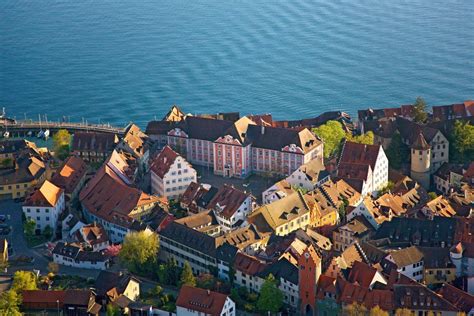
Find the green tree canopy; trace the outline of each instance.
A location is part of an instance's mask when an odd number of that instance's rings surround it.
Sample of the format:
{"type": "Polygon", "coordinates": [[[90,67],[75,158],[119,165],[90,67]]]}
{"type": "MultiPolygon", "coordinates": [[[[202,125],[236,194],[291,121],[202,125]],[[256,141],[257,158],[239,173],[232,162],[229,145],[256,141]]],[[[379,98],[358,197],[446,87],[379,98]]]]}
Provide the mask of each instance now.
{"type": "Polygon", "coordinates": [[[265,280],[262,286],[260,291],[260,295],[257,301],[257,309],[263,313],[271,312],[276,313],[282,308],[283,304],[283,294],[277,286],[277,281],[271,273],[265,280]]]}
{"type": "Polygon", "coordinates": [[[379,306],[376,306],[372,308],[369,313],[369,316],[389,316],[389,313],[386,311],[382,310],[379,306]]]}
{"type": "Polygon", "coordinates": [[[434,192],[428,192],[428,196],[430,201],[436,199],[438,197],[436,193],[434,192]]]}
{"type": "Polygon", "coordinates": [[[361,135],[354,136],[350,133],[347,133],[346,135],[346,139],[349,141],[361,144],[373,145],[374,143],[374,133],[371,131],[361,135]]]}
{"type": "Polygon", "coordinates": [[[65,129],[59,129],[53,136],[53,149],[56,155],[59,159],[66,159],[69,154],[70,148],[71,136],[69,132],[65,129]]]}
{"type": "Polygon", "coordinates": [[[341,143],[343,139],[344,139],[346,135],[341,123],[337,121],[331,120],[320,126],[312,129],[312,131],[320,138],[321,138],[324,143],[324,157],[328,158],[337,153],[340,148],[341,143]]]}
{"type": "Polygon", "coordinates": [[[180,282],[180,286],[186,285],[191,286],[196,286],[196,279],[193,274],[192,269],[188,261],[187,260],[184,264],[184,266],[181,275],[180,282]]]}
{"type": "Polygon", "coordinates": [[[108,303],[106,306],[106,316],[117,316],[121,315],[120,310],[118,306],[111,304],[113,303],[108,303]]]}
{"type": "Polygon", "coordinates": [[[365,316],[367,312],[367,308],[363,305],[358,304],[355,302],[351,304],[344,307],[344,315],[353,316],[365,316]]]}
{"type": "Polygon", "coordinates": [[[17,291],[15,292],[19,293],[23,290],[33,290],[37,289],[37,282],[36,277],[32,272],[28,271],[21,271],[21,270],[15,272],[13,277],[12,290],[17,291]]]}
{"type": "Polygon", "coordinates": [[[400,169],[404,161],[408,161],[409,155],[409,149],[407,145],[402,142],[401,136],[398,130],[393,136],[389,145],[386,151],[387,159],[388,157],[390,167],[396,169],[400,169]]]}
{"type": "Polygon", "coordinates": [[[453,132],[451,136],[451,141],[453,150],[454,157],[458,160],[462,162],[468,162],[474,160],[474,126],[467,122],[463,122],[456,119],[454,126],[453,132]]]}
{"type": "Polygon", "coordinates": [[[124,239],[119,255],[120,260],[132,271],[137,272],[145,272],[152,268],[156,262],[156,258],[159,247],[159,242],[158,237],[155,233],[151,233],[146,231],[142,231],[138,232],[132,232],[127,234],[124,239]]]}
{"type": "Polygon", "coordinates": [[[414,118],[415,122],[423,123],[427,121],[428,115],[426,108],[427,106],[425,100],[421,97],[417,97],[414,104],[414,118]]]}
{"type": "Polygon", "coordinates": [[[22,314],[19,309],[19,307],[21,304],[21,297],[17,292],[13,290],[9,290],[4,292],[0,294],[0,315],[13,316],[21,316],[22,314]]]}
{"type": "Polygon", "coordinates": [[[25,235],[30,236],[34,235],[36,226],[36,222],[32,219],[26,219],[23,225],[25,235]]]}

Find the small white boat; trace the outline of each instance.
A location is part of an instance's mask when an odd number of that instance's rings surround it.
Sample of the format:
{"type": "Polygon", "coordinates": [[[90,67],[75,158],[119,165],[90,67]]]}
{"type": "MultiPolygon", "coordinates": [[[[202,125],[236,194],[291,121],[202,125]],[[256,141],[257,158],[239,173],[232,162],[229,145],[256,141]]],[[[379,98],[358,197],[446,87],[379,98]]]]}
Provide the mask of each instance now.
{"type": "Polygon", "coordinates": [[[50,134],[50,130],[48,129],[46,129],[43,135],[43,136],[46,140],[48,138],[50,134]]]}
{"type": "Polygon", "coordinates": [[[31,132],[33,131],[28,131],[27,136],[30,137],[31,137],[33,133],[31,132]]]}
{"type": "Polygon", "coordinates": [[[2,135],[6,138],[9,138],[10,135],[8,131],[7,131],[2,135]]]}
{"type": "Polygon", "coordinates": [[[44,131],[42,130],[40,130],[37,135],[37,138],[42,138],[44,134],[44,131]]]}

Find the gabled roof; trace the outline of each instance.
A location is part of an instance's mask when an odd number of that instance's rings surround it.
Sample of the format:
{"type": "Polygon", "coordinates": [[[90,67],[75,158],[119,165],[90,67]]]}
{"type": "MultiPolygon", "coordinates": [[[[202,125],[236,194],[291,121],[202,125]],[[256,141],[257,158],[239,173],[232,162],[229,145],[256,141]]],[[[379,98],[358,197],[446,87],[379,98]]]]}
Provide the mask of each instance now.
{"type": "Polygon", "coordinates": [[[168,112],[163,118],[162,121],[177,122],[183,120],[186,115],[185,114],[177,105],[172,105],[172,106],[168,112]]]}
{"type": "Polygon", "coordinates": [[[324,165],[322,159],[315,158],[317,159],[313,159],[299,167],[298,170],[302,172],[311,183],[315,184],[319,181],[329,176],[329,174],[324,165]]]}
{"type": "Polygon", "coordinates": [[[373,171],[375,166],[381,147],[380,145],[370,145],[362,144],[346,141],[341,156],[339,164],[360,164],[370,166],[373,171]]]}
{"type": "Polygon", "coordinates": [[[248,217],[248,222],[256,224],[258,231],[266,231],[269,226],[273,231],[278,227],[296,218],[307,214],[310,210],[303,196],[300,191],[298,191],[290,195],[274,202],[270,204],[264,205],[256,210],[248,217]]]}
{"type": "Polygon", "coordinates": [[[419,262],[424,259],[423,258],[423,252],[421,252],[419,248],[415,246],[410,247],[390,252],[390,256],[391,256],[394,262],[399,268],[414,264],[419,262]]]}
{"type": "Polygon", "coordinates": [[[278,281],[281,278],[292,283],[292,284],[297,285],[299,284],[299,271],[297,267],[286,259],[282,258],[276,262],[271,264],[267,266],[261,271],[257,275],[264,279],[268,277],[271,273],[278,281]]]}
{"type": "Polygon", "coordinates": [[[100,272],[95,281],[95,287],[97,290],[97,294],[101,296],[105,296],[109,292],[114,289],[118,295],[123,294],[123,292],[132,280],[138,283],[140,282],[131,276],[132,275],[122,273],[107,271],[100,271],[100,272]]]}
{"type": "Polygon", "coordinates": [[[181,287],[176,302],[176,306],[191,310],[200,312],[206,315],[216,316],[220,316],[223,309],[226,301],[228,297],[227,295],[212,291],[189,286],[186,285],[181,287]]]}
{"type": "Polygon", "coordinates": [[[421,284],[405,284],[401,285],[395,284],[393,292],[395,304],[397,308],[407,308],[411,310],[419,310],[442,311],[459,311],[459,309],[445,299],[421,284]]]}
{"type": "Polygon", "coordinates": [[[108,241],[108,237],[106,231],[101,224],[94,223],[86,225],[82,227],[76,231],[76,237],[79,242],[85,242],[93,246],[94,245],[102,243],[108,241]]]}
{"type": "Polygon", "coordinates": [[[83,206],[90,212],[106,221],[114,223],[123,227],[129,227],[133,224],[134,220],[129,216],[132,210],[139,206],[147,205],[158,202],[160,198],[149,195],[129,185],[107,165],[103,165],[94,176],[81,191],[79,198],[83,206]]]}
{"type": "Polygon", "coordinates": [[[267,265],[263,262],[252,256],[244,254],[239,252],[235,257],[234,264],[234,269],[248,275],[252,276],[256,276],[257,274],[265,269],[267,265]]]}
{"type": "Polygon", "coordinates": [[[445,283],[443,283],[442,287],[439,289],[438,294],[455,306],[460,310],[466,313],[472,312],[474,309],[474,296],[462,290],[457,288],[452,285],[445,283]]]}
{"type": "Polygon", "coordinates": [[[153,160],[151,164],[151,171],[155,173],[156,175],[162,179],[169,171],[169,170],[174,163],[177,157],[180,155],[173,150],[167,144],[161,151],[153,160]]]}
{"type": "Polygon", "coordinates": [[[369,288],[378,270],[374,268],[365,263],[356,260],[353,264],[348,277],[348,281],[352,283],[356,283],[363,287],[369,288]]]}
{"type": "Polygon", "coordinates": [[[84,161],[80,158],[75,156],[70,156],[65,160],[63,164],[60,168],[54,175],[51,180],[52,183],[65,190],[66,193],[72,193],[76,188],[85,175],[87,171],[87,166],[84,161]]]}
{"type": "Polygon", "coordinates": [[[107,153],[111,152],[114,148],[118,140],[117,135],[108,133],[84,132],[76,132],[73,137],[72,147],[72,151],[90,151],[103,153],[107,153]]]}
{"type": "Polygon", "coordinates": [[[436,198],[426,203],[425,207],[429,209],[433,215],[438,216],[447,217],[451,217],[456,215],[456,212],[452,207],[447,199],[446,199],[441,195],[436,198]]]}
{"type": "Polygon", "coordinates": [[[230,218],[236,213],[240,206],[244,203],[247,198],[251,197],[251,194],[242,191],[230,185],[225,184],[219,188],[218,192],[214,196],[207,206],[208,209],[212,209],[216,211],[219,216],[223,216],[225,218],[230,218]]]}
{"type": "Polygon", "coordinates": [[[35,190],[32,194],[28,196],[23,206],[36,206],[51,207],[55,207],[64,191],[64,190],[58,187],[46,179],[45,181],[41,186],[41,187],[35,190]]]}

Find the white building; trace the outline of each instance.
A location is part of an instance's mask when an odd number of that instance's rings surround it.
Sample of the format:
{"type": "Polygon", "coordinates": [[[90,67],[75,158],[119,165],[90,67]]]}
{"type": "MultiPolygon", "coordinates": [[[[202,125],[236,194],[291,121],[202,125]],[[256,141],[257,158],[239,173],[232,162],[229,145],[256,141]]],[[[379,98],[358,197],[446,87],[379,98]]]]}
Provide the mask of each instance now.
{"type": "Polygon", "coordinates": [[[239,190],[231,186],[224,184],[218,191],[209,203],[207,208],[213,210],[216,217],[223,230],[228,231],[240,227],[246,221],[247,215],[253,211],[255,204],[255,199],[251,194],[239,190]]]}
{"type": "Polygon", "coordinates": [[[269,204],[273,202],[281,199],[295,192],[295,190],[285,179],[282,180],[274,184],[269,188],[263,192],[262,193],[262,200],[263,204],[269,204]]]}
{"type": "Polygon", "coordinates": [[[197,182],[197,173],[187,161],[168,146],[165,146],[158,156],[154,158],[151,164],[151,187],[153,194],[166,197],[172,199],[176,199],[184,193],[191,182],[197,182]]]}
{"type": "Polygon", "coordinates": [[[287,183],[296,188],[302,188],[311,191],[315,189],[328,180],[329,180],[329,173],[327,172],[321,159],[316,158],[302,165],[285,179],[287,183]]]}
{"type": "Polygon", "coordinates": [[[389,169],[388,160],[381,145],[369,145],[350,142],[346,142],[342,152],[338,167],[337,175],[348,183],[362,195],[371,194],[375,193],[387,185],[388,181],[388,171],[389,169]]]}
{"type": "Polygon", "coordinates": [[[204,289],[188,286],[183,286],[180,290],[176,303],[177,313],[176,311],[177,316],[189,316],[193,315],[200,316],[207,315],[236,316],[236,308],[235,304],[228,295],[204,289]]]}
{"type": "Polygon", "coordinates": [[[36,232],[38,233],[43,232],[46,227],[51,227],[53,234],[55,233],[59,216],[65,210],[65,203],[64,190],[51,183],[47,179],[38,190],[37,188],[32,194],[28,196],[23,206],[23,212],[26,218],[29,219],[34,220],[36,224],[36,232]]]}
{"type": "Polygon", "coordinates": [[[109,266],[109,257],[102,252],[96,251],[85,251],[79,246],[75,244],[69,244],[61,242],[58,242],[52,252],[53,256],[53,261],[58,264],[77,268],[90,269],[106,270],[109,266]]]}
{"type": "Polygon", "coordinates": [[[423,274],[424,262],[423,260],[424,256],[422,252],[415,246],[411,246],[400,250],[393,251],[385,258],[397,266],[397,272],[402,274],[419,282],[423,279],[423,274]]]}

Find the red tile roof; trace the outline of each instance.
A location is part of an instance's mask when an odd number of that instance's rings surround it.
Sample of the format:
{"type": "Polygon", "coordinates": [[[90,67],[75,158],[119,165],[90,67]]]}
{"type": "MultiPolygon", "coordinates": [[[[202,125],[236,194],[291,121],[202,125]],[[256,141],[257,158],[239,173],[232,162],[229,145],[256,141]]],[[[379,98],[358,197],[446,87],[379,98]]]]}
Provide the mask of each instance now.
{"type": "Polygon", "coordinates": [[[160,200],[157,197],[149,195],[136,188],[129,186],[107,165],[103,165],[80,193],[79,199],[86,209],[93,214],[110,222],[116,223],[125,227],[133,221],[129,215],[132,210],[139,206],[156,203],[160,200]]]}
{"type": "Polygon", "coordinates": [[[108,153],[112,151],[118,141],[118,137],[114,134],[106,133],[84,132],[76,132],[73,137],[72,150],[75,151],[88,151],[104,153],[108,153]]]}
{"type": "Polygon", "coordinates": [[[55,207],[57,203],[64,191],[64,190],[58,187],[52,183],[47,180],[41,185],[41,187],[35,190],[32,194],[28,196],[24,204],[26,206],[34,206],[55,207]]]}
{"type": "Polygon", "coordinates": [[[364,305],[368,309],[378,306],[384,310],[390,311],[395,309],[395,304],[393,295],[390,290],[369,290],[369,289],[356,284],[351,283],[339,277],[338,276],[337,282],[337,286],[339,289],[339,295],[338,299],[339,303],[350,304],[354,302],[364,305]]]}
{"type": "Polygon", "coordinates": [[[87,171],[87,166],[84,161],[80,158],[75,156],[70,156],[63,164],[62,166],[54,176],[52,177],[51,182],[60,187],[64,189],[66,193],[71,193],[74,191],[81,180],[85,175],[87,171]]]}
{"type": "Polygon", "coordinates": [[[213,198],[208,205],[208,209],[214,209],[219,206],[222,210],[219,214],[226,218],[231,218],[234,214],[250,195],[249,193],[246,193],[229,185],[225,184],[220,187],[217,193],[213,198]]]}
{"type": "Polygon", "coordinates": [[[438,292],[438,294],[465,313],[469,313],[470,311],[474,310],[474,296],[468,293],[449,284],[444,283],[438,292]]]}
{"type": "Polygon", "coordinates": [[[352,163],[370,165],[373,171],[374,170],[380,148],[380,145],[370,145],[362,144],[351,142],[346,142],[344,146],[342,154],[341,153],[340,163],[352,163]]]}
{"type": "Polygon", "coordinates": [[[180,291],[176,302],[176,306],[204,313],[204,314],[213,316],[217,316],[221,315],[225,303],[228,296],[224,294],[212,291],[189,286],[183,286],[180,291]]]}
{"type": "Polygon", "coordinates": [[[153,160],[151,164],[151,171],[155,173],[158,177],[162,178],[168,173],[170,168],[173,164],[175,160],[179,155],[168,146],[165,146],[162,150],[153,160]]]}
{"type": "Polygon", "coordinates": [[[234,261],[234,269],[242,272],[248,275],[255,275],[265,269],[267,265],[254,257],[241,253],[237,253],[237,254],[234,261]]]}
{"type": "Polygon", "coordinates": [[[377,271],[376,269],[372,267],[365,263],[359,261],[355,261],[352,267],[348,277],[348,281],[352,283],[356,283],[363,287],[369,288],[372,281],[377,271]]]}

